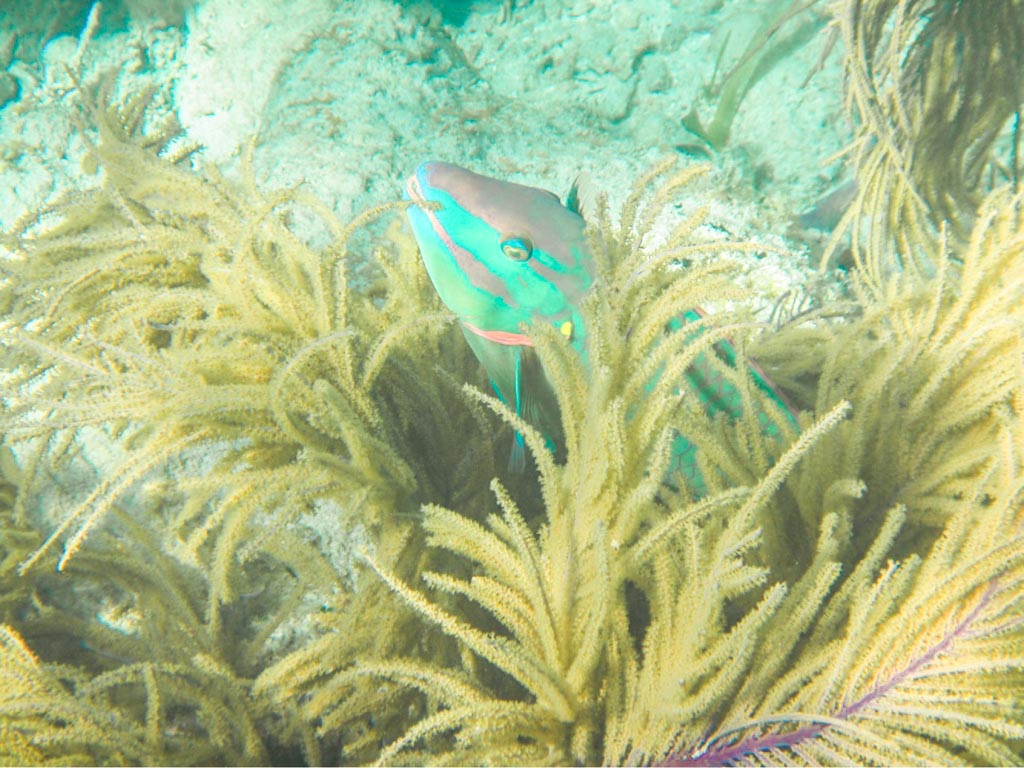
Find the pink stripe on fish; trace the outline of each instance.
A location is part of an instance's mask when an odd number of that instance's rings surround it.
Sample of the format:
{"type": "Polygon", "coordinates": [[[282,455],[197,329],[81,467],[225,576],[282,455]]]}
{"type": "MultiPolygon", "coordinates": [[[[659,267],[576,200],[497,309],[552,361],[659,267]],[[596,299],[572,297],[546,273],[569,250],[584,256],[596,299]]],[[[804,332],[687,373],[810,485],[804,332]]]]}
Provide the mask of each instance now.
{"type": "Polygon", "coordinates": [[[463,321],[462,324],[467,330],[483,338],[496,343],[509,346],[534,346],[532,340],[525,334],[494,330],[489,331],[478,328],[467,322],[463,321]]]}

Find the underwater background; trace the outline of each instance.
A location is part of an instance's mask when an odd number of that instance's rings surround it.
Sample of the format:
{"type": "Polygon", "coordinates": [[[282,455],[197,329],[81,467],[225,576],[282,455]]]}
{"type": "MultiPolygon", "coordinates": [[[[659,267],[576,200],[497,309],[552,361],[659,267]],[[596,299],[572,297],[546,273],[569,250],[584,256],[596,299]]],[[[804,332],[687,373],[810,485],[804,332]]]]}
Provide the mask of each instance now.
{"type": "Polygon", "coordinates": [[[1024,0],[447,1],[0,0],[0,764],[1024,764],[1024,0]],[[498,179],[549,189],[565,201],[577,178],[596,279],[579,308],[589,334],[585,358],[542,322],[526,331],[560,414],[558,445],[499,399],[425,273],[401,203],[406,178],[425,160],[445,160],[498,179]],[[743,412],[732,417],[685,396],[688,372],[700,362],[738,393],[743,412]],[[672,435],[695,444],[701,488],[670,472],[672,435]],[[793,419],[747,373],[761,370],[786,397],[793,419]],[[508,449],[519,438],[529,450],[525,473],[509,470],[508,449]],[[672,322],[693,307],[709,310],[686,332],[672,322]]]}

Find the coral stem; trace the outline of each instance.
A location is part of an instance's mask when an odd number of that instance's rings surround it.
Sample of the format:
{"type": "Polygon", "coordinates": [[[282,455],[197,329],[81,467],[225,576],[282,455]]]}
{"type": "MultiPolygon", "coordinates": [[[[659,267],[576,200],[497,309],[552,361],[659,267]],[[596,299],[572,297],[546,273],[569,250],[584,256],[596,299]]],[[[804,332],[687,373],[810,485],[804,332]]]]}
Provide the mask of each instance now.
{"type": "MultiPolygon", "coordinates": [[[[720,734],[710,747],[699,753],[687,756],[671,756],[659,765],[664,766],[699,766],[728,765],[745,756],[794,747],[821,734],[828,728],[848,721],[861,711],[885,696],[896,687],[915,677],[919,671],[926,667],[942,654],[949,650],[953,643],[969,634],[969,628],[974,624],[991,601],[997,590],[998,582],[993,582],[987,588],[975,607],[944,636],[911,663],[871,689],[868,693],[855,701],[842,707],[835,716],[824,718],[807,718],[801,715],[799,719],[812,719],[813,723],[788,733],[765,733],[747,736],[739,741],[731,743],[720,741],[725,734],[720,734]]],[[[783,716],[760,722],[790,722],[795,718],[783,716]]],[[[751,723],[744,726],[746,730],[757,723],[751,723]]]]}

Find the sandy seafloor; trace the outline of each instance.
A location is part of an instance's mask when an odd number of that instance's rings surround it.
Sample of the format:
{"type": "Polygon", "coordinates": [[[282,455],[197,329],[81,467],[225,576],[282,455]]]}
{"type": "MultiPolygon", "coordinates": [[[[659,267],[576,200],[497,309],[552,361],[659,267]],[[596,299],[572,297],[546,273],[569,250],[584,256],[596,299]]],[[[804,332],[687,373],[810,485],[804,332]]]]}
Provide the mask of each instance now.
{"type": "MultiPolygon", "coordinates": [[[[706,90],[736,63],[748,43],[792,0],[650,0],[638,4],[603,0],[432,0],[108,0],[99,6],[80,0],[0,0],[0,232],[69,191],[100,183],[103,173],[87,173],[80,111],[74,107],[76,82],[94,91],[104,77],[116,77],[119,98],[156,86],[148,120],[156,126],[174,113],[184,129],[182,140],[204,146],[192,159],[197,169],[212,163],[230,177],[238,173],[240,152],[253,140],[257,182],[265,191],[301,185],[346,219],[369,206],[400,198],[404,179],[425,159],[444,159],[496,177],[551,189],[563,197],[578,174],[586,174],[591,195],[605,191],[615,203],[640,173],[665,155],[677,155],[681,163],[712,160],[716,171],[677,202],[677,216],[708,205],[707,237],[763,242],[767,252],[731,254],[746,262],[743,281],[762,320],[779,297],[812,276],[823,233],[794,228],[794,218],[842,180],[844,167],[832,157],[850,141],[851,128],[843,108],[841,55],[830,47],[825,2],[818,2],[804,18],[815,19],[805,40],[767,69],[742,102],[722,152],[694,152],[700,142],[681,122],[692,107],[710,121],[715,102],[706,90]]],[[[98,477],[116,461],[120,449],[96,430],[85,451],[98,477]]],[[[327,517],[309,522],[325,540],[355,532],[331,530],[327,517]]],[[[59,478],[65,490],[81,481],[59,478]]]]}
{"type": "MultiPolygon", "coordinates": [[[[91,3],[79,0],[0,0],[0,230],[72,188],[100,182],[81,167],[84,146],[69,103],[74,78],[89,86],[113,70],[122,96],[153,83],[158,91],[148,119],[158,122],[174,111],[185,129],[184,140],[203,144],[195,164],[214,163],[230,175],[237,168],[240,149],[254,137],[257,179],[265,190],[301,184],[346,218],[368,206],[400,197],[403,179],[424,159],[444,159],[486,174],[565,192],[580,171],[588,175],[591,188],[619,198],[639,172],[668,153],[692,160],[687,148],[699,143],[680,119],[694,106],[707,123],[715,105],[706,88],[723,79],[749,42],[790,0],[652,0],[626,3],[607,0],[349,0],[106,0],[88,25],[91,3]]],[[[755,239],[796,252],[762,259],[751,282],[769,301],[805,275],[813,259],[799,254],[814,232],[783,243],[795,215],[836,184],[844,168],[830,158],[849,141],[850,127],[843,109],[839,50],[829,52],[825,2],[819,2],[802,18],[820,17],[801,43],[767,70],[740,105],[727,146],[713,157],[719,173],[700,189],[704,199],[682,199],[681,209],[708,202],[721,234],[755,239]]]]}

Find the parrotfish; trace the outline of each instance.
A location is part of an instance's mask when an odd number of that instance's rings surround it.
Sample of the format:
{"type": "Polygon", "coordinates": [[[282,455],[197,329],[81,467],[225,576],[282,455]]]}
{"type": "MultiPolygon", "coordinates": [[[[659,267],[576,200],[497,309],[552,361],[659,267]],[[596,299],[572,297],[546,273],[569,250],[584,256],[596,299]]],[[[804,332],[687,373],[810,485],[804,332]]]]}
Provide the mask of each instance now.
{"type": "MultiPolygon", "coordinates": [[[[560,438],[559,416],[554,394],[533,351],[531,339],[525,331],[536,323],[548,322],[557,328],[585,361],[587,349],[587,331],[578,307],[594,281],[594,261],[588,243],[575,184],[564,204],[554,192],[490,178],[445,162],[421,163],[406,183],[407,198],[418,205],[410,205],[406,211],[427,272],[443,303],[456,317],[468,343],[483,366],[498,397],[524,419],[538,428],[555,449],[560,438]]],[[[687,382],[710,412],[725,411],[734,419],[741,415],[741,395],[709,366],[703,353],[686,373],[687,382]]],[[[672,471],[681,471],[693,495],[702,496],[707,490],[698,468],[694,445],[681,435],[674,437],[672,471]]],[[[757,367],[749,367],[755,383],[781,405],[794,425],[795,421],[783,396],[757,367]]],[[[525,465],[523,437],[516,433],[509,465],[519,472],[525,465]]],[[[714,346],[718,355],[733,365],[735,352],[726,341],[714,346]]],[[[681,312],[677,325],[692,322],[704,315],[698,307],[681,312]]]]}

